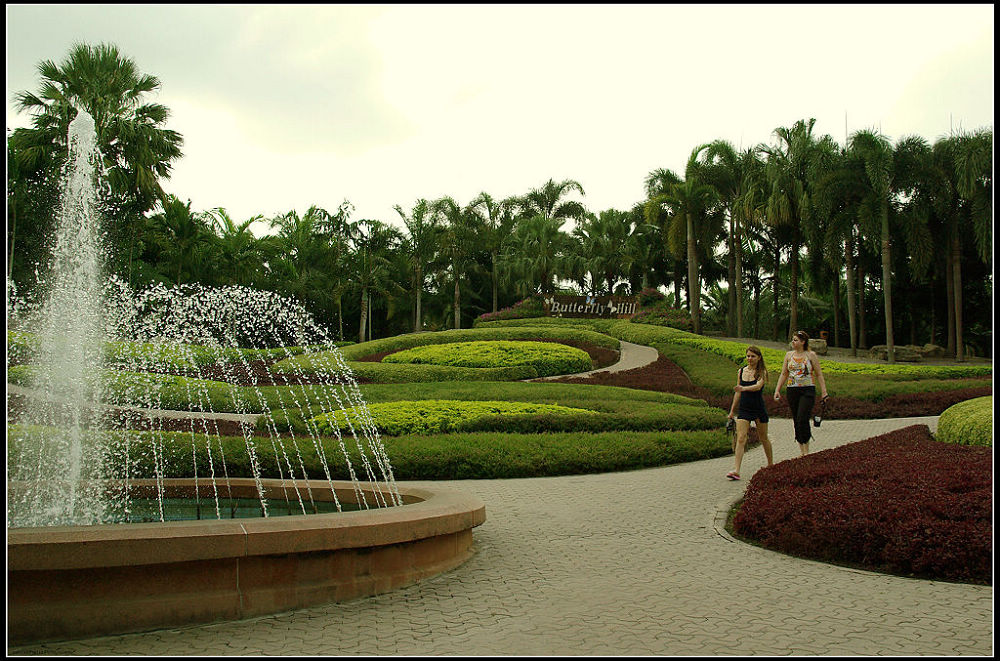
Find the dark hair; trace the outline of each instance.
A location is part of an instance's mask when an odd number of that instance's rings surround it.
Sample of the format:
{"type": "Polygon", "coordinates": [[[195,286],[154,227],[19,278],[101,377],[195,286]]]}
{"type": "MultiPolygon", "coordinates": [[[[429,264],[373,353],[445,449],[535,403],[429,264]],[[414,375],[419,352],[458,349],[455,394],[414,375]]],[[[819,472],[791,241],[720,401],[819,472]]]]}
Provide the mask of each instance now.
{"type": "Polygon", "coordinates": [[[757,355],[758,357],[758,367],[756,371],[758,377],[763,376],[766,382],[767,376],[767,371],[762,353],[762,352],[756,345],[750,345],[746,350],[757,355]]]}
{"type": "Polygon", "coordinates": [[[803,341],[803,349],[808,351],[809,335],[804,331],[799,330],[794,333],[793,336],[798,338],[803,341]]]}

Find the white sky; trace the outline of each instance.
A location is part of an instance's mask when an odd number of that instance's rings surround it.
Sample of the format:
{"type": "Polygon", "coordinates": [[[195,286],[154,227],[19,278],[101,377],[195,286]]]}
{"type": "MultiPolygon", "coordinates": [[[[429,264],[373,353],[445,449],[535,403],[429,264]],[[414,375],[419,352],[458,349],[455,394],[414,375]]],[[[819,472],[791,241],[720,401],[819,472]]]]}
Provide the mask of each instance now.
{"type": "Polygon", "coordinates": [[[893,140],[916,133],[931,142],[951,129],[992,127],[994,112],[994,5],[584,5],[215,5],[6,5],[7,128],[29,125],[29,118],[13,111],[14,93],[41,89],[36,65],[47,58],[61,65],[74,42],[114,44],[143,71],[162,80],[157,100],[172,111],[166,126],[184,135],[183,155],[163,188],[203,210],[222,206],[237,220],[318,206],[334,211],[346,197],[356,208],[353,219],[374,218],[400,225],[395,203],[409,211],[417,199],[450,195],[463,205],[483,190],[498,198],[527,192],[551,178],[580,181],[589,210],[627,209],[643,198],[644,177],[662,166],[681,173],[693,147],[720,137],[746,147],[771,140],[772,129],[815,116],[815,133],[844,141],[846,129],[879,128],[893,140]]]}

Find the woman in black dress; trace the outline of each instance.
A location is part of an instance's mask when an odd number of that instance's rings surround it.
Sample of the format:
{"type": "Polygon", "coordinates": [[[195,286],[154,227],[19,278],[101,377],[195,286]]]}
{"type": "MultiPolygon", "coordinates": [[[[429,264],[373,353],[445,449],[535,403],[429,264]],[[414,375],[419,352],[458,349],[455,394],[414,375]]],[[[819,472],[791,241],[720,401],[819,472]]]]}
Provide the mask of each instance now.
{"type": "Polygon", "coordinates": [[[725,476],[733,481],[741,479],[739,474],[751,421],[756,421],[757,434],[765,453],[768,467],[773,465],[772,447],[767,434],[768,423],[769,419],[762,395],[762,390],[766,382],[767,372],[760,349],[755,346],[749,346],[746,353],[747,365],[739,369],[732,406],[728,417],[736,420],[735,468],[725,476]]]}

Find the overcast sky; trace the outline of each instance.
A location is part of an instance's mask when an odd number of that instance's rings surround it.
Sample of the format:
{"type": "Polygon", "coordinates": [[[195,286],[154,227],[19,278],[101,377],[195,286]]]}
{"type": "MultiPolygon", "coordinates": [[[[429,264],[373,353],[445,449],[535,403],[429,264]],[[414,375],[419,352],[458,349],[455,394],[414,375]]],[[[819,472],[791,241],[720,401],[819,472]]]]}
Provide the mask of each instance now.
{"type": "Polygon", "coordinates": [[[484,190],[496,198],[525,193],[550,179],[577,179],[587,194],[582,200],[592,211],[629,208],[643,198],[643,178],[656,167],[681,173],[693,147],[720,137],[742,147],[771,141],[774,128],[816,117],[815,131],[844,143],[845,131],[878,128],[893,141],[914,133],[932,142],[952,130],[992,127],[994,111],[994,5],[582,5],[280,5],[6,5],[7,128],[27,126],[31,118],[14,112],[12,98],[17,91],[41,89],[36,64],[47,59],[62,64],[74,42],[114,44],[144,72],[159,77],[162,87],[154,99],[172,111],[166,126],[184,135],[183,154],[163,188],[201,210],[223,206],[238,220],[319,205],[333,211],[347,198],[356,208],[353,219],[374,218],[400,225],[394,204],[409,211],[418,199],[450,195],[463,205],[484,190]]]}

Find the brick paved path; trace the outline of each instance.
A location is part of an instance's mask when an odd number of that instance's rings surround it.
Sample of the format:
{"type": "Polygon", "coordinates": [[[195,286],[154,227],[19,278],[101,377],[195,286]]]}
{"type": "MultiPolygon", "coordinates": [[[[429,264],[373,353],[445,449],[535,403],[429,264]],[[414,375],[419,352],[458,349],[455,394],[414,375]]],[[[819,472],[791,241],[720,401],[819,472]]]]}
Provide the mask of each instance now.
{"type": "MultiPolygon", "coordinates": [[[[11,654],[274,655],[495,655],[737,655],[991,655],[993,627],[992,588],[903,578],[852,570],[786,556],[736,542],[716,528],[747,483],[724,480],[731,456],[687,464],[613,474],[508,480],[456,481],[447,484],[477,495],[487,504],[487,522],[474,532],[478,554],[456,570],[384,595],[250,620],[10,649],[11,654]]],[[[816,451],[920,422],[936,428],[937,418],[824,422],[812,447],[816,451]]],[[[772,419],[771,431],[777,462],[797,455],[790,420],[772,419]]],[[[765,462],[759,446],[743,460],[746,480],[765,462]]]]}

